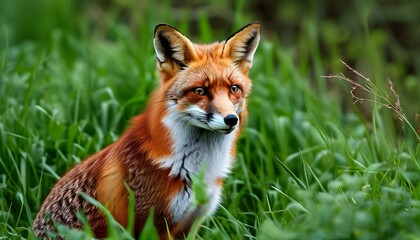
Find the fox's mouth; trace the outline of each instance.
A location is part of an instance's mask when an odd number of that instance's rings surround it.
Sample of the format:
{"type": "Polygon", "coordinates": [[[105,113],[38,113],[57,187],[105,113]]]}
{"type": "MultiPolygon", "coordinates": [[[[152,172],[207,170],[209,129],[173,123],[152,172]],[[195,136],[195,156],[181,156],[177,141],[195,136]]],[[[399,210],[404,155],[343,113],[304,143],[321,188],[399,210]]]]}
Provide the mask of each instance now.
{"type": "Polygon", "coordinates": [[[217,132],[225,134],[230,134],[234,129],[235,131],[235,127],[231,127],[227,129],[220,129],[216,130],[217,132]]]}
{"type": "Polygon", "coordinates": [[[211,123],[213,119],[213,117],[208,118],[210,117],[204,115],[202,116],[194,116],[194,115],[190,113],[186,113],[185,117],[189,119],[185,119],[187,124],[204,129],[209,131],[214,132],[225,134],[229,134],[236,129],[236,126],[231,126],[233,127],[228,126],[224,126],[221,124],[213,124],[213,127],[211,123]]]}
{"type": "Polygon", "coordinates": [[[216,129],[209,127],[205,128],[205,129],[210,131],[219,133],[223,134],[227,134],[226,135],[231,133],[232,132],[237,128],[235,127],[231,127],[220,129],[216,129]]]}
{"type": "Polygon", "coordinates": [[[207,117],[206,119],[198,118],[195,117],[190,114],[191,119],[195,119],[187,121],[192,125],[214,132],[216,132],[224,134],[230,134],[234,129],[235,131],[236,126],[231,127],[227,126],[226,127],[216,128],[213,126],[211,126],[210,122],[207,121],[207,117]],[[198,125],[197,123],[198,121],[198,125]],[[194,121],[195,120],[197,121],[194,121]]]}
{"type": "Polygon", "coordinates": [[[193,126],[211,132],[223,134],[229,134],[233,132],[238,126],[238,119],[237,115],[233,114],[226,118],[221,115],[217,113],[208,113],[196,107],[192,107],[188,108],[183,111],[179,111],[178,109],[172,107],[176,106],[176,102],[169,105],[169,108],[175,110],[170,112],[171,116],[175,117],[176,121],[182,124],[193,126]]]}

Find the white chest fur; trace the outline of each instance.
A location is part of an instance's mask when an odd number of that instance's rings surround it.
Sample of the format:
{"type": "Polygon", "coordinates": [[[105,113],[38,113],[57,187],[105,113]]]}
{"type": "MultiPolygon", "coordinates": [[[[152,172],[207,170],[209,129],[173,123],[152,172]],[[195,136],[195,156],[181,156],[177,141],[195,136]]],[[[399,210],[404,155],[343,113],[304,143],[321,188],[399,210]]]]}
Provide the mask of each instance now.
{"type": "Polygon", "coordinates": [[[171,169],[170,175],[181,177],[187,183],[187,187],[179,193],[171,202],[172,215],[174,222],[181,222],[192,215],[205,215],[210,214],[215,210],[220,199],[221,191],[221,187],[217,184],[217,180],[221,178],[225,178],[229,172],[232,164],[232,158],[230,154],[230,150],[234,139],[236,130],[228,134],[213,132],[196,127],[172,117],[168,116],[164,121],[170,132],[173,142],[172,149],[174,153],[172,156],[161,160],[162,167],[171,169]],[[198,175],[203,166],[205,169],[205,174],[206,190],[209,201],[206,206],[202,206],[198,212],[191,208],[193,199],[191,185],[191,176],[198,175]]]}

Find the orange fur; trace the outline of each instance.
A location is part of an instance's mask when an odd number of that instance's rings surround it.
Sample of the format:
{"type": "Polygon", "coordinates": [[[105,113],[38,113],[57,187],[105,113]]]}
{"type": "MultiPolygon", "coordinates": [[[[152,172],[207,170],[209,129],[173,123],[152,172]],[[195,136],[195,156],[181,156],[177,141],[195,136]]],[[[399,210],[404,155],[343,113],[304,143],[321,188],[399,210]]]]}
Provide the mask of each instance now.
{"type": "Polygon", "coordinates": [[[120,160],[112,157],[108,159],[103,167],[100,178],[99,178],[96,189],[97,193],[97,200],[107,207],[114,217],[122,226],[127,226],[128,220],[128,193],[124,185],[124,182],[126,178],[125,173],[126,171],[122,165],[120,160]]]}
{"type": "Polygon", "coordinates": [[[154,222],[161,239],[166,239],[168,229],[172,238],[186,235],[195,219],[214,210],[220,197],[221,188],[229,168],[230,159],[235,156],[236,142],[246,116],[246,101],[251,89],[251,81],[247,75],[252,63],[252,58],[259,40],[259,23],[255,22],[246,26],[224,42],[205,45],[194,44],[174,28],[167,25],[160,25],[156,28],[154,43],[161,83],[159,88],[153,93],[144,112],[132,119],[131,125],[116,142],[85,160],[71,170],[57,183],[44,202],[34,222],[33,230],[37,236],[47,238],[47,231],[54,231],[54,227],[50,219],[44,216],[49,212],[53,221],[73,227],[81,228],[82,224],[75,216],[75,212],[80,211],[84,212],[96,236],[101,239],[107,236],[107,228],[104,216],[98,209],[79,196],[80,191],[86,193],[106,206],[116,220],[123,226],[128,225],[128,193],[125,183],[133,190],[135,197],[135,233],[137,237],[143,228],[151,208],[155,209],[154,222]],[[213,171],[207,184],[212,186],[207,189],[213,199],[208,205],[190,209],[191,195],[191,179],[189,174],[197,174],[192,170],[204,161],[206,157],[212,157],[216,168],[222,165],[221,172],[213,171]],[[205,119],[198,120],[186,114],[179,117],[180,113],[191,111],[192,107],[201,114],[206,113],[205,119]],[[205,94],[198,94],[194,91],[197,87],[205,89],[205,94]],[[234,117],[235,123],[228,125],[227,116],[234,117]],[[186,117],[190,117],[192,121],[179,122],[186,117]],[[179,133],[173,130],[177,127],[183,128],[179,133]],[[231,90],[233,85],[238,86],[238,91],[231,90]],[[186,210],[179,210],[177,204],[181,207],[187,206],[186,210]],[[200,143],[208,140],[208,145],[200,143]]]}
{"type": "Polygon", "coordinates": [[[216,185],[221,187],[223,185],[224,179],[222,178],[218,178],[216,181],[216,185]]]}

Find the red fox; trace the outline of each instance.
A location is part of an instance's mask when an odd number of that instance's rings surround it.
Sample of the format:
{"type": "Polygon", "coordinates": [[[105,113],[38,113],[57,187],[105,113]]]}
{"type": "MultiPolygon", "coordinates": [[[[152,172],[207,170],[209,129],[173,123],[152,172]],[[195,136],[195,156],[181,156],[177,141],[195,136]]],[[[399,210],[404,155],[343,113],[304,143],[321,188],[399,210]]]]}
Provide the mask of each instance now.
{"type": "Polygon", "coordinates": [[[251,89],[251,82],[248,73],[253,63],[253,57],[260,39],[260,22],[251,22],[224,41],[206,45],[194,44],[176,29],[166,24],[160,24],[155,29],[153,44],[156,52],[157,68],[160,74],[160,86],[153,93],[144,112],[132,119],[131,125],[117,141],[83,161],[65,174],[49,193],[34,221],[33,228],[36,237],[48,238],[47,232],[55,232],[54,223],[63,224],[73,228],[83,228],[75,213],[83,211],[97,239],[107,237],[107,227],[105,218],[99,209],[78,194],[82,192],[96,199],[105,206],[122,226],[126,226],[128,221],[128,191],[124,183],[135,193],[135,234],[140,235],[151,208],[155,208],[154,223],[161,239],[178,238],[187,235],[194,220],[209,215],[214,212],[220,200],[223,182],[229,172],[235,156],[235,145],[246,116],[247,99],[251,89]],[[206,165],[204,179],[209,202],[204,206],[194,207],[191,184],[191,177],[199,173],[203,165],[206,165]]]}

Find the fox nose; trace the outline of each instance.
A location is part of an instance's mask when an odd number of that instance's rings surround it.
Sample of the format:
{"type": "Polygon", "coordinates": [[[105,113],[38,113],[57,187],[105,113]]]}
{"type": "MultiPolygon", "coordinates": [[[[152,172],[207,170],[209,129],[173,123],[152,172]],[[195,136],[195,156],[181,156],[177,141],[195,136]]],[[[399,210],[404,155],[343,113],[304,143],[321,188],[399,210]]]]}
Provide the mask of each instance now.
{"type": "Polygon", "coordinates": [[[226,124],[231,127],[235,126],[238,122],[238,117],[236,115],[230,114],[228,115],[225,117],[224,116],[224,120],[225,124],[226,124]]]}

